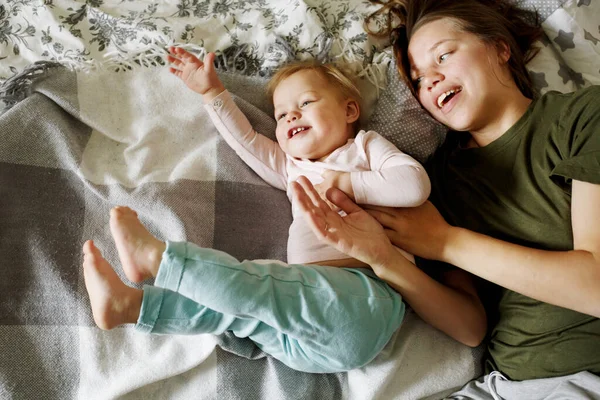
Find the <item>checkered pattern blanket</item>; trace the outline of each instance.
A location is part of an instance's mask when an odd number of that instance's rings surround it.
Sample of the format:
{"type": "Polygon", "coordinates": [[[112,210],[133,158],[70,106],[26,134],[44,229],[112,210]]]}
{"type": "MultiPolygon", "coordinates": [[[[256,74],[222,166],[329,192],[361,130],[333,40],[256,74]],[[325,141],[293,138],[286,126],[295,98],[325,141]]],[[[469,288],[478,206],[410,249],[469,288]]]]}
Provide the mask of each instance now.
{"type": "MultiPolygon", "coordinates": [[[[164,68],[148,69],[126,74],[105,73],[76,73],[62,67],[49,66],[30,84],[28,96],[0,116],[1,265],[0,277],[0,398],[74,398],[95,399],[118,398],[244,399],[259,398],[374,398],[391,387],[415,397],[447,391],[478,375],[480,352],[458,344],[409,313],[404,326],[386,350],[371,366],[345,374],[318,375],[293,371],[262,353],[250,341],[228,336],[157,336],[141,334],[129,326],[106,332],[95,327],[82,277],[82,242],[92,237],[120,276],[124,278],[108,227],[109,208],[120,203],[138,211],[143,223],[160,239],[185,240],[226,251],[239,258],[273,258],[285,260],[287,232],[292,217],[285,193],[269,186],[250,170],[222,140],[204,110],[200,96],[189,90],[164,68]],[[447,368],[449,362],[460,369],[447,368]]],[[[258,132],[275,132],[269,100],[262,94],[265,82],[261,79],[223,73],[222,79],[258,132]]]]}
{"type": "MultiPolygon", "coordinates": [[[[469,350],[423,322],[410,311],[402,327],[380,356],[370,366],[342,374],[309,374],[293,371],[264,354],[249,341],[229,336],[155,336],[136,333],[130,326],[104,332],[94,327],[81,272],[81,245],[91,237],[124,280],[108,227],[108,211],[115,204],[127,205],[138,211],[143,222],[159,239],[185,240],[223,250],[239,258],[285,258],[287,231],[291,217],[286,195],[264,183],[223,143],[203,109],[201,100],[161,67],[137,68],[128,73],[101,70],[86,74],[46,64],[31,65],[24,71],[27,61],[50,59],[31,46],[12,47],[11,57],[0,55],[2,74],[24,72],[7,80],[0,90],[0,102],[13,106],[0,115],[0,399],[110,399],[114,398],[137,399],[236,399],[295,398],[318,399],[440,398],[480,374],[481,349],[469,350]]],[[[570,90],[600,82],[598,4],[587,0],[527,0],[522,3],[540,7],[547,36],[541,54],[530,64],[537,86],[542,90],[570,90]]],[[[366,126],[383,134],[404,150],[423,161],[443,138],[443,130],[429,119],[399,81],[390,79],[386,86],[370,116],[366,126]]],[[[37,3],[26,23],[4,23],[23,16],[30,1],[12,1],[0,6],[0,25],[23,38],[39,34],[41,50],[51,46],[58,55],[52,59],[72,67],[59,56],[69,53],[66,29],[48,30],[39,15],[68,1],[37,3]]],[[[222,72],[221,77],[255,127],[264,134],[275,131],[270,105],[263,93],[264,79],[222,72]]],[[[64,20],[76,32],[85,21],[75,18],[80,7],[71,8],[64,20]]],[[[181,2],[181,11],[204,2],[181,2]]],[[[99,0],[87,2],[86,7],[104,3],[99,0]]],[[[117,19],[97,18],[96,24],[117,19]]],[[[149,8],[140,17],[155,13],[149,8]]],[[[392,67],[387,76],[396,76],[392,67]]]]}

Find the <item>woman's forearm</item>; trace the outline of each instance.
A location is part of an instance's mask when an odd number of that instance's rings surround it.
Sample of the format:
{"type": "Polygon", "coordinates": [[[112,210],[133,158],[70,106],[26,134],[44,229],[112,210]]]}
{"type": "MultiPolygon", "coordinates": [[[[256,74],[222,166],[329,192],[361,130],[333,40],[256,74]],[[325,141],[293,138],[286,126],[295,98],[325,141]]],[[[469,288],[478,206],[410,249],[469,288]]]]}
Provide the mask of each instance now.
{"type": "Polygon", "coordinates": [[[564,251],[548,251],[529,248],[506,242],[462,228],[453,228],[448,243],[443,252],[442,260],[506,288],[541,301],[567,308],[598,317],[600,317],[600,261],[590,252],[582,250],[564,251]]]}
{"type": "Polygon", "coordinates": [[[423,320],[460,342],[469,346],[478,346],[486,335],[487,322],[485,311],[470,281],[464,271],[455,271],[462,274],[461,278],[452,279],[446,282],[447,286],[434,280],[398,253],[396,257],[384,265],[373,269],[378,276],[399,292],[407,302],[423,320]]]}

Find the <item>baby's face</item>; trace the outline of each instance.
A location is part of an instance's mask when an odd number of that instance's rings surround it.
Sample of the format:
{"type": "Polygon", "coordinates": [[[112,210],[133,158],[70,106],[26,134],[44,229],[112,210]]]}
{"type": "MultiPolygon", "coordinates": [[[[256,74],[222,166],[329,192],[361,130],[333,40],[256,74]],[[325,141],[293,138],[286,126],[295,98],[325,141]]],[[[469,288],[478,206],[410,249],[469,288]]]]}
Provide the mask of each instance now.
{"type": "Polygon", "coordinates": [[[281,148],[289,155],[296,158],[316,160],[326,156],[336,149],[344,145],[353,135],[352,123],[357,119],[349,105],[353,101],[349,99],[344,100],[339,92],[319,72],[308,70],[303,70],[293,74],[281,82],[276,88],[273,94],[273,101],[275,109],[275,117],[277,121],[276,137],[281,148]]]}

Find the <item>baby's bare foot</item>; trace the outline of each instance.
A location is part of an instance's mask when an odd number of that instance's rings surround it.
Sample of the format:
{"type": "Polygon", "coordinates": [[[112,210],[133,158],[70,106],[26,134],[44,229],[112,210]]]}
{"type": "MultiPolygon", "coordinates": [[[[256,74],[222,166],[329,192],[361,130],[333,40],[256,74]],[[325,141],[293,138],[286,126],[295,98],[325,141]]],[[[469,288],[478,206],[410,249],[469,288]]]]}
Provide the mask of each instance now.
{"type": "Polygon", "coordinates": [[[146,279],[156,276],[166,244],[157,239],[143,226],[139,220],[136,212],[127,207],[114,207],[110,213],[110,227],[113,238],[115,242],[120,259],[127,278],[133,282],[140,282],[146,279]]]}
{"type": "Polygon", "coordinates": [[[125,323],[136,323],[139,316],[142,300],[143,292],[124,284],[91,241],[86,241],[83,247],[84,259],[83,263],[85,284],[89,295],[94,321],[100,329],[108,330],[125,323]]]}

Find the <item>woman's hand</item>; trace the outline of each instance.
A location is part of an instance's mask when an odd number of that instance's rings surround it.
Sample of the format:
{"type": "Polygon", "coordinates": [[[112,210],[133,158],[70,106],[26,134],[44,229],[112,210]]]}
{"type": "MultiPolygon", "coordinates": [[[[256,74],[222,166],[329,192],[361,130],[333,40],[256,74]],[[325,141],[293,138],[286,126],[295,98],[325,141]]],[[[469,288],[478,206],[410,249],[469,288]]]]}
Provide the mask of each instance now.
{"type": "Polygon", "coordinates": [[[215,57],[215,53],[207,53],[204,58],[204,62],[200,61],[197,57],[183,49],[178,47],[170,46],[167,58],[171,66],[169,71],[178,77],[191,89],[198,93],[203,95],[203,100],[206,104],[211,101],[219,94],[225,90],[225,89],[217,74],[213,63],[215,57]]]}
{"type": "Polygon", "coordinates": [[[381,225],[364,210],[351,201],[340,189],[330,188],[326,194],[327,200],[343,210],[347,215],[342,217],[324,201],[314,187],[306,177],[302,176],[295,182],[291,182],[293,194],[304,216],[318,238],[342,252],[369,265],[376,271],[378,267],[386,264],[394,256],[396,251],[384,231],[381,225]]]}
{"type": "Polygon", "coordinates": [[[377,220],[385,229],[387,235],[393,244],[412,254],[429,259],[444,260],[444,251],[448,243],[452,227],[445,221],[436,208],[431,202],[427,201],[418,207],[404,208],[394,208],[369,206],[366,211],[377,220]]]}
{"type": "MultiPolygon", "coordinates": [[[[452,276],[447,285],[435,281],[414,265],[405,259],[392,245],[381,225],[364,210],[351,201],[341,190],[333,188],[327,191],[327,198],[348,214],[344,217],[333,211],[319,195],[307,178],[301,176],[296,182],[292,182],[293,194],[305,217],[315,233],[320,239],[352,257],[371,265],[375,273],[399,292],[412,308],[427,322],[468,346],[477,346],[485,335],[486,329],[486,316],[470,276],[463,271],[457,270],[451,272],[452,276]]],[[[380,216],[384,215],[384,211],[394,212],[394,209],[379,208],[370,211],[380,216]]],[[[433,206],[429,205],[423,214],[432,210],[437,213],[433,206]]],[[[385,214],[384,220],[395,220],[390,214],[385,214]]]]}

